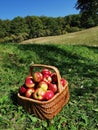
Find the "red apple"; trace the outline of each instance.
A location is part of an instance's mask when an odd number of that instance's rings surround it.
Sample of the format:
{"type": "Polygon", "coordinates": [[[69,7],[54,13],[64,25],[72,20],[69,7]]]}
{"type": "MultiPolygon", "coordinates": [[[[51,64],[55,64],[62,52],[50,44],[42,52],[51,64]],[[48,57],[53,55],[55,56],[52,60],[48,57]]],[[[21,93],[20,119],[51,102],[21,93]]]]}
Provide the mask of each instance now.
{"type": "Polygon", "coordinates": [[[33,76],[31,75],[29,75],[25,78],[27,79],[28,78],[32,78],[33,80],[33,76]]]}
{"type": "Polygon", "coordinates": [[[62,86],[64,87],[67,82],[64,78],[61,78],[60,83],[61,81],[62,86]]]}
{"type": "Polygon", "coordinates": [[[35,86],[35,84],[33,80],[33,77],[31,76],[27,76],[29,77],[26,77],[25,81],[25,85],[30,88],[35,86]]]}
{"type": "Polygon", "coordinates": [[[52,90],[47,90],[45,94],[45,99],[48,100],[49,100],[54,97],[54,94],[52,90]]]}
{"type": "Polygon", "coordinates": [[[57,83],[57,74],[55,72],[51,74],[52,81],[53,83],[57,83]]]}
{"type": "Polygon", "coordinates": [[[44,80],[47,84],[51,83],[52,79],[50,75],[46,75],[46,73],[43,78],[43,82],[44,80]]]}
{"type": "Polygon", "coordinates": [[[33,96],[34,99],[39,100],[44,100],[45,99],[45,95],[46,91],[45,91],[41,88],[37,88],[34,93],[33,96]]]}
{"type": "Polygon", "coordinates": [[[41,81],[38,86],[44,90],[46,91],[48,89],[48,85],[45,81],[41,81]]]}
{"type": "Polygon", "coordinates": [[[56,93],[58,89],[57,90],[57,85],[52,83],[50,83],[48,87],[48,89],[54,91],[52,92],[56,93]]]}
{"type": "Polygon", "coordinates": [[[25,91],[25,96],[28,98],[30,98],[35,91],[35,89],[33,88],[28,88],[26,92],[25,91]]]}
{"type": "Polygon", "coordinates": [[[24,85],[22,85],[19,89],[19,93],[22,95],[24,95],[27,89],[28,88],[24,85]]]}
{"type": "Polygon", "coordinates": [[[45,68],[42,70],[42,74],[45,75],[50,75],[51,77],[51,73],[52,73],[49,69],[45,68]]]}
{"type": "Polygon", "coordinates": [[[33,74],[33,78],[35,82],[39,82],[43,80],[43,76],[41,72],[36,72],[33,74]]]}

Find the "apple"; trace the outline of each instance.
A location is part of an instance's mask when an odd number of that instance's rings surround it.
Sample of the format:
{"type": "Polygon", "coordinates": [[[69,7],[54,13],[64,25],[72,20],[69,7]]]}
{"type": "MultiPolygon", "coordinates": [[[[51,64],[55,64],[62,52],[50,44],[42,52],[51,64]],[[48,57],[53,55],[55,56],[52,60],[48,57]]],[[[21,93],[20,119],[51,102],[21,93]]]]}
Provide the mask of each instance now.
{"type": "Polygon", "coordinates": [[[35,72],[33,75],[33,79],[35,82],[39,82],[43,80],[43,76],[41,72],[35,72]]]}
{"type": "Polygon", "coordinates": [[[42,70],[42,74],[45,75],[51,75],[51,73],[52,73],[49,69],[45,68],[42,70]]]}
{"type": "Polygon", "coordinates": [[[27,76],[25,80],[25,85],[30,88],[35,86],[35,84],[33,80],[33,77],[31,76],[27,76]]]}
{"type": "Polygon", "coordinates": [[[64,78],[61,78],[60,83],[61,81],[62,86],[64,87],[67,82],[64,78]]]}
{"type": "Polygon", "coordinates": [[[47,84],[51,83],[52,79],[50,75],[45,74],[43,78],[43,82],[44,80],[47,84]]]}
{"type": "Polygon", "coordinates": [[[38,85],[39,87],[46,91],[48,89],[48,85],[45,81],[41,81],[38,85]]]}
{"type": "Polygon", "coordinates": [[[48,87],[48,89],[54,91],[52,92],[56,93],[58,89],[57,90],[57,85],[52,83],[50,83],[48,87]]]}
{"type": "Polygon", "coordinates": [[[45,94],[45,99],[48,100],[49,100],[54,97],[54,94],[52,90],[47,90],[45,94]]]}
{"type": "Polygon", "coordinates": [[[26,92],[25,93],[25,97],[30,98],[35,91],[35,89],[33,88],[28,88],[26,92]]]}
{"type": "Polygon", "coordinates": [[[24,79],[31,78],[33,79],[33,76],[32,75],[29,75],[24,79]]]}
{"type": "Polygon", "coordinates": [[[37,88],[33,94],[33,98],[37,100],[44,100],[45,99],[45,95],[46,91],[45,91],[41,88],[37,88]]]}
{"type": "Polygon", "coordinates": [[[24,95],[27,89],[28,88],[24,85],[22,85],[19,89],[19,93],[22,95],[24,95]]]}
{"type": "Polygon", "coordinates": [[[51,74],[52,81],[53,83],[57,83],[57,74],[55,72],[51,74]]]}

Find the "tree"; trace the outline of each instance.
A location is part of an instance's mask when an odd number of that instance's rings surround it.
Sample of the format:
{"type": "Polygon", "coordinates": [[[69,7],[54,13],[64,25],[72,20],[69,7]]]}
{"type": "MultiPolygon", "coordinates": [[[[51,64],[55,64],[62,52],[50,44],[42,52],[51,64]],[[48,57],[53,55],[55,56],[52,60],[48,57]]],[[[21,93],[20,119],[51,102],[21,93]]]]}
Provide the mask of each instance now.
{"type": "Polygon", "coordinates": [[[57,23],[56,18],[54,18],[50,17],[50,19],[49,17],[47,23],[47,27],[50,31],[50,35],[54,36],[52,35],[58,35],[60,33],[59,30],[58,21],[57,23]]]}
{"type": "Polygon", "coordinates": [[[98,0],[77,0],[76,6],[75,4],[76,9],[80,9],[80,13],[82,14],[81,17],[81,22],[82,26],[87,27],[95,26],[98,25],[98,21],[96,20],[98,20],[98,0]],[[92,22],[90,25],[90,20],[92,22]],[[95,22],[97,21],[97,23],[95,22]]]}
{"type": "Polygon", "coordinates": [[[11,22],[11,32],[10,30],[11,34],[17,35],[18,36],[20,34],[24,33],[28,33],[28,25],[26,23],[25,19],[19,16],[15,17],[11,22]]]}
{"type": "Polygon", "coordinates": [[[65,21],[63,17],[58,17],[57,16],[56,21],[58,25],[58,29],[59,35],[64,34],[66,33],[65,28],[64,24],[65,26],[65,21]]]}
{"type": "Polygon", "coordinates": [[[42,21],[43,25],[43,36],[49,36],[50,34],[50,30],[48,28],[48,19],[50,19],[46,16],[41,16],[40,19],[42,21]]]}
{"type": "Polygon", "coordinates": [[[4,38],[5,36],[9,36],[10,32],[10,20],[1,20],[0,18],[0,38],[4,38]]]}
{"type": "Polygon", "coordinates": [[[26,23],[28,24],[29,34],[29,38],[34,38],[38,37],[43,36],[43,24],[39,17],[35,16],[28,16],[24,19],[26,19],[26,23]]]}

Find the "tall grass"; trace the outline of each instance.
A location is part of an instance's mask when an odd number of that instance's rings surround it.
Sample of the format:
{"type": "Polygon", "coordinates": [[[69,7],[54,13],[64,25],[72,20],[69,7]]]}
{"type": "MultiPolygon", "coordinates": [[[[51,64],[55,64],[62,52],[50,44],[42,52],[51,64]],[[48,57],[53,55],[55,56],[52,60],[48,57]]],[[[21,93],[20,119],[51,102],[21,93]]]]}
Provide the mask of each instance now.
{"type": "Polygon", "coordinates": [[[97,130],[98,128],[98,47],[95,47],[83,45],[82,46],[78,45],[52,44],[24,44],[26,45],[20,44],[6,44],[2,43],[4,44],[0,44],[0,129],[3,130],[97,130]],[[66,78],[68,80],[69,84],[70,95],[71,95],[69,103],[65,106],[64,107],[60,113],[50,121],[50,123],[45,120],[41,120],[36,117],[35,115],[31,115],[24,111],[22,107],[17,105],[17,93],[20,86],[24,83],[24,79],[29,73],[29,66],[31,62],[43,64],[47,64],[56,66],[59,70],[62,77],[66,78]]]}

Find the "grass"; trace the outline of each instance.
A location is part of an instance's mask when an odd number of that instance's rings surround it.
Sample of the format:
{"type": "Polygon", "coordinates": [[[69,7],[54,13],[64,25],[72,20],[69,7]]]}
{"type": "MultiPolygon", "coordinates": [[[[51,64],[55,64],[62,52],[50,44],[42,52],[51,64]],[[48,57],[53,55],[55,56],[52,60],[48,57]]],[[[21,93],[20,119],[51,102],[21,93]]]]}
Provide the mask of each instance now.
{"type": "Polygon", "coordinates": [[[52,36],[46,37],[36,38],[24,41],[21,43],[37,43],[41,44],[39,43],[43,44],[41,43],[47,44],[47,43],[64,44],[79,45],[85,45],[83,44],[93,46],[98,46],[98,26],[96,27],[95,27],[81,31],[73,33],[69,33],[64,35],[56,36],[52,36]]]}
{"type": "Polygon", "coordinates": [[[98,128],[98,47],[82,45],[77,45],[55,44],[14,44],[8,43],[10,44],[6,44],[2,43],[4,44],[0,44],[0,129],[3,130],[97,130],[98,128]],[[23,84],[24,80],[24,79],[29,73],[29,66],[31,62],[43,64],[47,64],[56,66],[59,69],[61,76],[67,79],[69,83],[69,87],[71,96],[70,99],[69,103],[65,106],[64,107],[60,113],[50,121],[50,125],[46,120],[41,120],[36,117],[35,115],[31,115],[24,111],[21,106],[18,106],[17,101],[17,94],[19,87],[23,84]]]}

